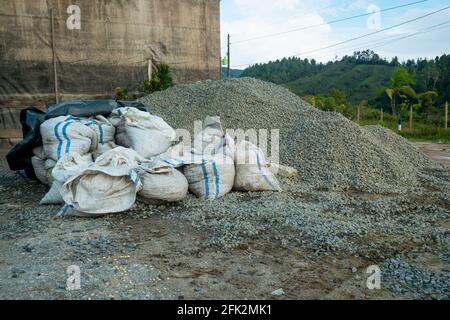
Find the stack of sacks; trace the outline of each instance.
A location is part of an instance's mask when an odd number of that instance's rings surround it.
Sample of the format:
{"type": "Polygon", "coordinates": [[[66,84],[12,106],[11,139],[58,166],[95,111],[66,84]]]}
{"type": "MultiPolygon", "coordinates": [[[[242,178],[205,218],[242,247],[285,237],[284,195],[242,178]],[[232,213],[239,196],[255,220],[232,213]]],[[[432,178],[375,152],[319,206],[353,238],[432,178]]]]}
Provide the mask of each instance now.
{"type": "Polygon", "coordinates": [[[126,211],[134,205],[136,198],[148,204],[156,204],[181,201],[186,197],[188,190],[197,196],[206,199],[216,199],[228,193],[233,189],[241,191],[281,191],[280,185],[267,166],[264,154],[257,146],[245,141],[241,142],[236,146],[234,140],[228,135],[224,134],[219,118],[209,117],[204,120],[202,131],[195,138],[192,148],[181,144],[173,145],[177,135],[169,125],[160,118],[134,108],[121,108],[113,111],[110,117],[97,116],[86,119],[64,116],[48,120],[41,125],[41,133],[43,140],[43,147],[35,148],[32,160],[36,175],[41,182],[51,185],[51,189],[42,200],[41,204],[65,204],[59,215],[95,216],[126,211]]]}
{"type": "Polygon", "coordinates": [[[176,138],[176,132],[161,118],[135,108],[120,108],[113,111],[109,119],[112,124],[116,127],[116,143],[124,147],[131,148],[139,153],[144,158],[149,159],[165,152],[171,147],[176,138]]]}
{"type": "Polygon", "coordinates": [[[134,150],[118,147],[105,153],[97,159],[93,165],[73,176],[63,185],[60,191],[63,199],[66,204],[58,215],[61,216],[69,215],[84,216],[95,216],[126,211],[132,207],[136,200],[136,195],[142,188],[142,184],[135,170],[140,164],[141,157],[134,150]]]}

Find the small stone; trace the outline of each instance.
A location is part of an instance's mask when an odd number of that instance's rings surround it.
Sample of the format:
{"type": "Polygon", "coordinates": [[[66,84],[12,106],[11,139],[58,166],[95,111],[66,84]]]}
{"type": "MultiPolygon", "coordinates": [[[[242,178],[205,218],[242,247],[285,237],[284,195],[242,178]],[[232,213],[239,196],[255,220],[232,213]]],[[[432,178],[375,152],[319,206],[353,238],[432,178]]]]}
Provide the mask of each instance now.
{"type": "Polygon", "coordinates": [[[280,289],[274,290],[271,294],[274,296],[280,296],[285,295],[285,293],[283,289],[281,287],[280,289]]]}

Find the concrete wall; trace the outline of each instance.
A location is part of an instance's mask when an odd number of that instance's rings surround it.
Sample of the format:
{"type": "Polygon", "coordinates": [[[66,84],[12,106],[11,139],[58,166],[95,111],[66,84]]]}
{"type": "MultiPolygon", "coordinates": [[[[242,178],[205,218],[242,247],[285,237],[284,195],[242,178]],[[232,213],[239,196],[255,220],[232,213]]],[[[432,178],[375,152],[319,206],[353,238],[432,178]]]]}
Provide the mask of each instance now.
{"type": "Polygon", "coordinates": [[[58,63],[57,67],[62,100],[111,96],[116,86],[127,87],[132,90],[138,82],[147,78],[149,61],[154,66],[160,61],[164,61],[171,66],[176,83],[194,82],[199,80],[220,78],[220,0],[16,0],[1,0],[0,15],[0,129],[9,129],[17,126],[16,110],[26,104],[45,105],[54,101],[50,9],[54,8],[55,22],[55,41],[58,63]],[[74,3],[81,8],[81,30],[69,30],[65,24],[70,15],[66,9],[74,3]]]}

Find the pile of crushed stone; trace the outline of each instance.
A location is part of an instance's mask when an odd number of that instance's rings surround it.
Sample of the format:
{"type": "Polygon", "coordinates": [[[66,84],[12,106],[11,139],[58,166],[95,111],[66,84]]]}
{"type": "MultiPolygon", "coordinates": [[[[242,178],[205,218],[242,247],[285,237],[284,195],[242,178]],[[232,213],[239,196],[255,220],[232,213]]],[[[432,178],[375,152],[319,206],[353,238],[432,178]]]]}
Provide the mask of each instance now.
{"type": "Polygon", "coordinates": [[[299,182],[311,189],[340,191],[353,190],[368,192],[392,192],[394,188],[411,188],[419,185],[424,174],[430,170],[443,168],[419,151],[406,140],[391,131],[378,126],[361,127],[337,113],[320,111],[286,89],[276,85],[251,78],[241,78],[216,81],[205,81],[187,85],[179,85],[164,91],[144,97],[140,101],[147,105],[153,113],[162,117],[173,127],[193,131],[195,121],[201,121],[207,116],[220,116],[224,129],[280,129],[280,163],[295,167],[299,172],[299,182]]]}

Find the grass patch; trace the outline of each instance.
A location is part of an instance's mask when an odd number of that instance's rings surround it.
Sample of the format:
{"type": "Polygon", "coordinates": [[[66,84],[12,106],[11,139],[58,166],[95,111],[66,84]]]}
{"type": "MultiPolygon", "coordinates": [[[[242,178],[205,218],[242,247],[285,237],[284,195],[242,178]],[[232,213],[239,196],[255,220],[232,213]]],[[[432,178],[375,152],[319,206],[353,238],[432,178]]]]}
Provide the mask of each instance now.
{"type": "Polygon", "coordinates": [[[365,119],[361,121],[361,125],[381,125],[392,130],[393,131],[410,140],[417,141],[425,141],[430,142],[445,143],[450,144],[450,129],[445,129],[436,125],[423,122],[417,121],[413,123],[413,129],[409,131],[409,124],[406,120],[402,124],[403,129],[400,133],[398,130],[397,123],[392,120],[386,120],[382,123],[378,120],[365,119]]]}

